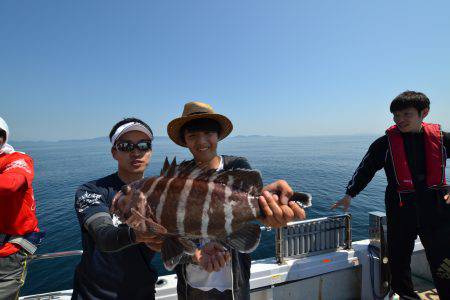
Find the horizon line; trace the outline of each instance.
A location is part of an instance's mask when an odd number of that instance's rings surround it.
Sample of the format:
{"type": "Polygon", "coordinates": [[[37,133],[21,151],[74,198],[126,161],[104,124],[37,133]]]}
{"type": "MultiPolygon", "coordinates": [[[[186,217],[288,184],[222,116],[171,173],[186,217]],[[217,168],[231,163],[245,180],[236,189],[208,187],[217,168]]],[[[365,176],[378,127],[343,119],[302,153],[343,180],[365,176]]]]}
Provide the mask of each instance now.
{"type": "MultiPolygon", "coordinates": [[[[270,135],[254,134],[242,135],[244,134],[230,136],[227,138],[239,138],[260,137],[286,138],[294,138],[317,137],[327,137],[350,136],[374,136],[380,133],[355,133],[353,134],[323,134],[301,135],[270,135]]],[[[69,139],[63,139],[47,140],[43,139],[31,140],[27,139],[21,140],[12,140],[7,142],[14,144],[15,143],[28,143],[28,142],[32,143],[47,142],[51,143],[66,142],[71,142],[71,141],[75,142],[95,140],[104,139],[109,140],[109,136],[101,136],[97,137],[89,138],[69,139]]],[[[154,136],[154,138],[158,138],[169,139],[169,135],[164,135],[160,136],[154,136]]]]}

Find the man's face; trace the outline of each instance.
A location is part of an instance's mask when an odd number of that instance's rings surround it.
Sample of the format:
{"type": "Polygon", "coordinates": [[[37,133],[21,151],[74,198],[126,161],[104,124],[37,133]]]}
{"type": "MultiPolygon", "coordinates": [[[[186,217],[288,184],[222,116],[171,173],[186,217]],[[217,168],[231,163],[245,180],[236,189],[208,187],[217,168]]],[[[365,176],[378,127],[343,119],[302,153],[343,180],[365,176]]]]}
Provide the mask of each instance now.
{"type": "MultiPolygon", "coordinates": [[[[120,151],[114,146],[112,149],[112,154],[114,158],[118,161],[118,169],[130,173],[144,173],[145,170],[149,163],[151,158],[152,152],[151,150],[147,151],[142,151],[135,147],[135,149],[130,152],[120,151]]],[[[150,141],[149,137],[145,134],[139,131],[131,131],[124,134],[117,140],[115,145],[125,142],[136,144],[143,141],[150,141]]]]}
{"type": "Polygon", "coordinates": [[[393,119],[396,124],[401,132],[405,133],[410,132],[420,132],[422,122],[428,113],[429,109],[424,109],[420,114],[415,108],[411,107],[393,113],[393,119]]]}
{"type": "Polygon", "coordinates": [[[0,147],[2,147],[6,140],[6,132],[2,129],[0,129],[0,147]]]}
{"type": "Polygon", "coordinates": [[[205,162],[209,161],[214,158],[217,154],[218,133],[215,131],[197,131],[191,132],[186,130],[184,133],[184,136],[186,144],[193,156],[196,161],[205,162]]]}

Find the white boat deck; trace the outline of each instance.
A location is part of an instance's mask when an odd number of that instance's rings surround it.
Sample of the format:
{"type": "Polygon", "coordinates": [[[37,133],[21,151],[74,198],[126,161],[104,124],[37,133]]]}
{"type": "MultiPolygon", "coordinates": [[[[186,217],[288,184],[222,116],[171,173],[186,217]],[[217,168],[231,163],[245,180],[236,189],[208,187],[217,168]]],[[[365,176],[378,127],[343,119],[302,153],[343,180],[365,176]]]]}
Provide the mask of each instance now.
{"type": "MultiPolygon", "coordinates": [[[[379,273],[379,258],[369,256],[369,239],[351,243],[351,239],[342,244],[343,238],[351,235],[350,231],[344,235],[342,227],[328,226],[336,223],[337,218],[332,218],[323,222],[326,218],[320,218],[308,222],[302,221],[296,223],[286,232],[276,257],[284,263],[279,264],[276,258],[270,258],[252,261],[250,283],[252,300],[273,299],[328,299],[332,300],[347,299],[377,299],[378,290],[386,290],[381,283],[379,273]],[[329,248],[338,245],[337,249],[329,248]],[[288,253],[282,256],[278,253],[288,253]],[[298,234],[298,239],[293,238],[298,234]]],[[[436,292],[432,290],[432,280],[422,244],[418,238],[415,244],[411,267],[416,288],[423,295],[424,299],[435,299],[436,292]]],[[[156,298],[160,300],[173,300],[177,299],[176,289],[177,279],[175,275],[160,276],[156,286],[156,298]]],[[[56,292],[21,297],[20,299],[34,300],[39,299],[71,299],[72,290],[65,290],[56,292]]],[[[57,252],[53,257],[60,257],[57,252]]]]}

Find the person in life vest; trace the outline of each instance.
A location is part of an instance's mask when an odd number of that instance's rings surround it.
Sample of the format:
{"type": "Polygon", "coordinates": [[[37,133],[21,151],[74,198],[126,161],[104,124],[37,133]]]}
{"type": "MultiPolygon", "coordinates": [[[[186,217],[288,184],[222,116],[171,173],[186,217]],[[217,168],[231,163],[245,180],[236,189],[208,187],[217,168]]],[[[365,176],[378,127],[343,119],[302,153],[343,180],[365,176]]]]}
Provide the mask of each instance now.
{"type": "Polygon", "coordinates": [[[392,278],[391,289],[403,299],[420,299],[413,289],[410,264],[415,238],[419,235],[427,256],[434,282],[441,299],[450,299],[450,199],[445,176],[446,161],[450,152],[450,134],[442,131],[440,125],[422,122],[430,111],[430,101],[422,92],[406,91],[393,100],[390,107],[395,124],[386,130],[386,134],[373,142],[346,188],[346,195],[334,204],[332,208],[341,207],[347,211],[353,198],[365,188],[378,170],[384,168],[388,182],[385,194],[385,200],[387,220],[388,250],[392,278]]]}
{"type": "Polygon", "coordinates": [[[35,210],[36,206],[33,193],[32,181],[34,176],[33,161],[31,157],[21,152],[16,152],[12,146],[7,143],[9,135],[8,127],[5,121],[0,117],[0,299],[17,299],[20,288],[24,283],[26,272],[27,263],[29,256],[35,252],[37,244],[39,244],[42,234],[39,230],[35,210]]]}

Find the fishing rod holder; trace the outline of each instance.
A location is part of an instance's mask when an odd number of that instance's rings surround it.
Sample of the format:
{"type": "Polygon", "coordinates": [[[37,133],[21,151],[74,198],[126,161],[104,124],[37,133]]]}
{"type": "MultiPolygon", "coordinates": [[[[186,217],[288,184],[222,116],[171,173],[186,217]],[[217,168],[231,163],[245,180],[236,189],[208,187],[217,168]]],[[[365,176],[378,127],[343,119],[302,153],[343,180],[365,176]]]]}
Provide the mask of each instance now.
{"type": "Polygon", "coordinates": [[[306,220],[302,221],[290,222],[286,226],[276,230],[275,238],[276,256],[277,262],[282,265],[285,261],[285,258],[298,258],[320,254],[328,252],[333,252],[338,249],[350,249],[352,244],[351,227],[351,214],[344,214],[333,216],[306,220]]]}

